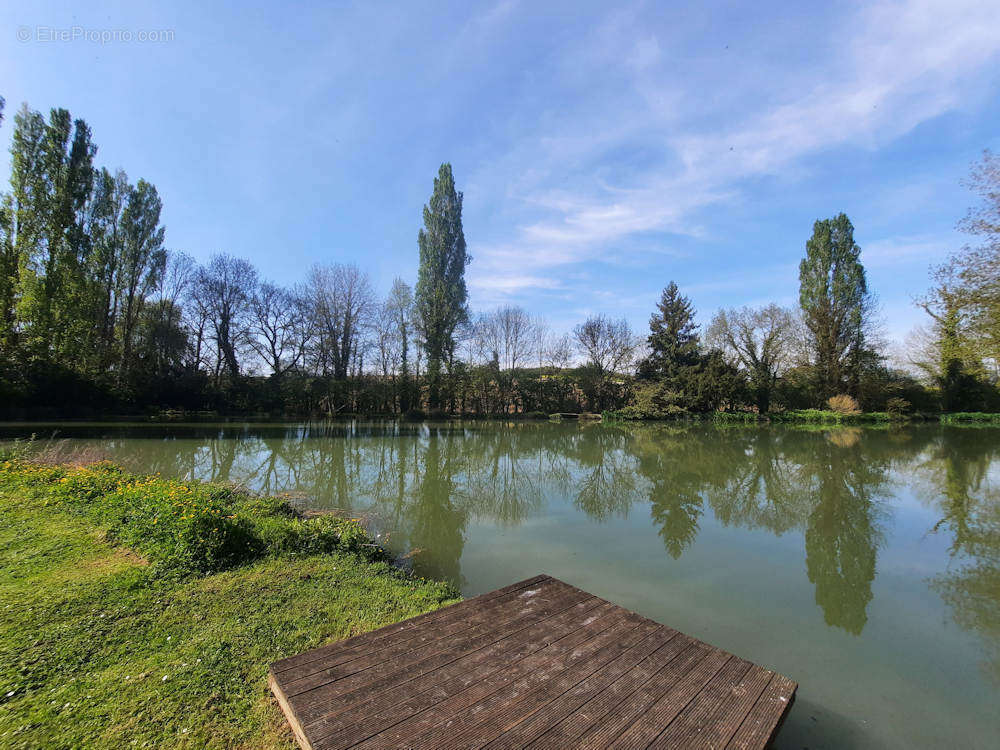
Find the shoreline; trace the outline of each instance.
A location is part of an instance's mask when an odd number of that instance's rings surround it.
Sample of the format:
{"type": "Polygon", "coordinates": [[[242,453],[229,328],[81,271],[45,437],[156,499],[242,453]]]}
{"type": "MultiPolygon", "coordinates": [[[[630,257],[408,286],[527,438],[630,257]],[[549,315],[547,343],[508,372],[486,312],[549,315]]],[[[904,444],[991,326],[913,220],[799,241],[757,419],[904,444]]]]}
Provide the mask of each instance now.
{"type": "Polygon", "coordinates": [[[916,412],[908,414],[895,414],[887,412],[864,412],[853,414],[816,409],[804,409],[770,413],[762,417],[754,412],[682,412],[670,414],[637,413],[629,410],[606,411],[602,413],[520,414],[448,414],[414,417],[396,414],[344,414],[333,417],[271,415],[262,413],[224,414],[209,412],[180,412],[165,414],[108,414],[85,416],[46,416],[15,418],[0,418],[0,426],[26,424],[127,424],[158,425],[206,423],[260,424],[343,423],[355,421],[415,424],[450,422],[578,422],[582,424],[597,422],[634,424],[674,422],[732,424],[817,424],[838,425],[937,423],[949,425],[966,424],[1000,424],[1000,412],[916,412]]]}

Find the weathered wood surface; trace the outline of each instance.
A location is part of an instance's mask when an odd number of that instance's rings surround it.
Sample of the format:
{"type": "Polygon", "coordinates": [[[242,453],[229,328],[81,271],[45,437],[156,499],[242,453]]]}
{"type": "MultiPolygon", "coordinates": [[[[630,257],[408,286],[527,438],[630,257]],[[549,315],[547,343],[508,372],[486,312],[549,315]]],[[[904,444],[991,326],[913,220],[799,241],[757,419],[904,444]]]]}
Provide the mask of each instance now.
{"type": "Polygon", "coordinates": [[[460,603],[276,662],[271,666],[270,685],[301,746],[310,750],[341,748],[552,748],[764,748],[770,743],[794,700],[795,682],[548,576],[541,575],[460,603]]]}

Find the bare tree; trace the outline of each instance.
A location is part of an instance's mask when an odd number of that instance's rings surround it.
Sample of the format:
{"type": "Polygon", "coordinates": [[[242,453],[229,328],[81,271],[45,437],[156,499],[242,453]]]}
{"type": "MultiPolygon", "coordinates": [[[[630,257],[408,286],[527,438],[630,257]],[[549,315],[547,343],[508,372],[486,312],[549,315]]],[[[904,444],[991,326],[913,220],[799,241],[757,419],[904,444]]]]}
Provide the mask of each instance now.
{"type": "Polygon", "coordinates": [[[512,306],[503,306],[481,316],[476,325],[476,335],[485,354],[494,362],[501,371],[511,372],[523,366],[531,356],[535,334],[535,323],[523,308],[512,306]]]}
{"type": "Polygon", "coordinates": [[[618,373],[629,369],[633,362],[639,343],[626,319],[614,320],[602,315],[596,315],[589,318],[583,323],[575,327],[573,334],[580,352],[586,356],[589,364],[596,368],[602,374],[618,373]]]}
{"type": "Polygon", "coordinates": [[[573,362],[573,342],[569,334],[564,333],[559,335],[551,334],[545,337],[544,343],[541,355],[545,364],[550,367],[558,369],[568,368],[573,362]]]}
{"type": "Polygon", "coordinates": [[[389,317],[389,322],[394,332],[395,343],[398,348],[398,396],[401,413],[410,410],[412,395],[410,379],[410,348],[413,343],[419,354],[419,343],[414,339],[415,327],[413,323],[414,311],[414,297],[410,286],[400,278],[396,278],[385,304],[386,311],[389,317]]]}
{"type": "Polygon", "coordinates": [[[304,306],[292,290],[265,282],[258,287],[250,302],[252,335],[250,339],[250,345],[276,378],[299,364],[303,351],[300,340],[303,333],[304,306]]]}
{"type": "Polygon", "coordinates": [[[398,373],[399,368],[400,356],[399,339],[395,325],[394,311],[391,305],[392,300],[388,299],[375,306],[371,324],[373,332],[374,346],[378,373],[385,379],[398,373]]]}
{"type": "Polygon", "coordinates": [[[369,277],[355,265],[334,264],[329,266],[315,265],[310,271],[306,285],[315,336],[313,343],[313,358],[320,371],[337,379],[346,379],[353,366],[360,370],[363,353],[363,337],[374,309],[374,295],[369,277]]]}
{"type": "Polygon", "coordinates": [[[168,302],[171,306],[177,306],[195,281],[197,277],[197,264],[191,256],[179,251],[172,251],[168,254],[165,272],[160,276],[157,290],[159,302],[168,302]]]}
{"type": "Polygon", "coordinates": [[[740,309],[718,310],[706,334],[706,341],[711,347],[720,349],[746,371],[755,391],[758,410],[762,415],[769,410],[771,397],[778,378],[782,371],[792,364],[796,339],[795,334],[794,315],[788,310],[773,304],[754,309],[746,307],[740,309]]]}
{"type": "Polygon", "coordinates": [[[194,289],[198,305],[207,318],[218,352],[217,371],[223,367],[232,378],[239,377],[238,351],[248,345],[250,337],[250,303],[257,285],[257,271],[248,261],[224,254],[214,255],[206,267],[200,269],[194,289]]]}

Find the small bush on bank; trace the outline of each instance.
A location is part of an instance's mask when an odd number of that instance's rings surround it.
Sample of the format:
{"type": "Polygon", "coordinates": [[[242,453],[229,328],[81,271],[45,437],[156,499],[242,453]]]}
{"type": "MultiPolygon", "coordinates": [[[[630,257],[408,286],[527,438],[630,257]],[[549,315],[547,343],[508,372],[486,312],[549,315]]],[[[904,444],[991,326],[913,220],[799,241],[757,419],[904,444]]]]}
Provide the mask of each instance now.
{"type": "Polygon", "coordinates": [[[652,422],[673,419],[685,419],[693,417],[697,419],[698,415],[692,414],[686,409],[678,407],[670,407],[666,409],[651,409],[640,406],[627,406],[623,408],[604,412],[603,416],[605,421],[612,422],[652,422]]]}
{"type": "Polygon", "coordinates": [[[268,556],[303,555],[343,551],[364,552],[371,558],[381,555],[357,521],[329,516],[305,519],[279,498],[264,498],[230,487],[133,475],[106,461],[85,468],[33,464],[20,460],[8,460],[0,464],[0,480],[45,490],[48,501],[71,509],[105,529],[112,540],[133,549],[164,568],[184,572],[211,573],[268,556]]]}
{"type": "Polygon", "coordinates": [[[894,418],[902,418],[909,414],[912,410],[912,406],[910,402],[905,399],[896,397],[888,399],[886,403],[885,411],[894,418]]]}
{"type": "Polygon", "coordinates": [[[829,409],[834,412],[844,415],[856,415],[861,413],[861,409],[858,401],[849,395],[845,394],[839,394],[829,398],[826,403],[829,409]]]}
{"type": "Polygon", "coordinates": [[[716,412],[711,416],[716,423],[729,424],[754,424],[758,422],[759,418],[757,412],[716,412]]]}

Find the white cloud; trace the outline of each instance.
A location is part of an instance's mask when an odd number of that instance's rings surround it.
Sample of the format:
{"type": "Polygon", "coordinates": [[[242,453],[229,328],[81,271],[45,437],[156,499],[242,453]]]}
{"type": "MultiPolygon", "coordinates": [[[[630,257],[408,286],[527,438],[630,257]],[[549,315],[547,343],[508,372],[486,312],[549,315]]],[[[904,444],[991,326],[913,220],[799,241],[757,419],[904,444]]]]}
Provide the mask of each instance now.
{"type": "MultiPolygon", "coordinates": [[[[562,52],[560,71],[566,87],[591,85],[594,92],[566,111],[549,112],[531,124],[506,155],[488,166],[517,199],[504,204],[513,221],[498,241],[472,248],[477,260],[476,281],[511,292],[529,287],[539,275],[605,256],[609,246],[645,232],[698,233],[697,211],[741,196],[741,181],[769,175],[794,173],[805,157],[845,145],[875,150],[920,124],[961,105],[969,87],[984,86],[1000,49],[1000,3],[910,0],[862,7],[832,24],[816,24],[827,35],[816,46],[830,54],[803,62],[804,68],[728,91],[724,76],[680,72],[665,43],[652,35],[637,13],[616,13],[596,35],[562,52]],[[602,168],[621,161],[614,150],[642,144],[656,158],[605,178],[602,168]],[[749,99],[761,102],[756,108],[742,105],[749,99]]],[[[867,261],[877,264],[903,257],[913,259],[933,256],[932,238],[889,238],[864,248],[867,261]]],[[[753,66],[754,59],[733,62],[753,66]]]]}
{"type": "Polygon", "coordinates": [[[862,247],[862,261],[868,269],[890,268],[903,263],[917,263],[929,265],[944,260],[947,254],[955,249],[954,238],[952,234],[946,235],[923,235],[890,237],[868,242],[862,247]]]}
{"type": "Polygon", "coordinates": [[[500,292],[510,292],[529,288],[544,289],[554,289],[559,288],[560,284],[557,280],[542,277],[526,275],[516,276],[479,276],[471,279],[470,284],[478,289],[500,292]]]}

